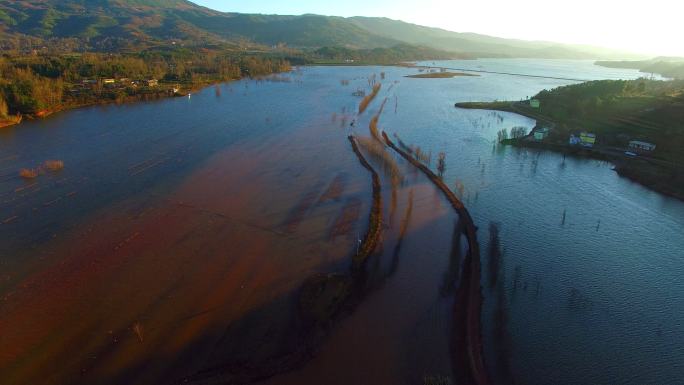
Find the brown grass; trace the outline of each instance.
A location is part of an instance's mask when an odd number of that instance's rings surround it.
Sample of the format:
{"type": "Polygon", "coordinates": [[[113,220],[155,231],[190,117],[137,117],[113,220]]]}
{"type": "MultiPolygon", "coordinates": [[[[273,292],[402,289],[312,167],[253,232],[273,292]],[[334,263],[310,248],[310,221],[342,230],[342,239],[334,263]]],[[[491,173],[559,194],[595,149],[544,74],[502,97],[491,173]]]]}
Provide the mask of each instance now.
{"type": "Polygon", "coordinates": [[[378,127],[379,116],[377,115],[371,119],[369,126],[370,133],[374,139],[375,139],[379,142],[382,143],[382,139],[381,139],[378,127]]]}
{"type": "Polygon", "coordinates": [[[426,153],[419,147],[412,147],[413,154],[415,158],[424,163],[430,165],[431,163],[431,152],[427,153],[426,153]]]}
{"type": "Polygon", "coordinates": [[[359,108],[359,114],[361,114],[366,110],[368,106],[377,95],[382,87],[381,83],[375,83],[377,84],[373,85],[372,92],[368,95],[364,97],[360,103],[359,108]]]}
{"type": "Polygon", "coordinates": [[[144,329],[142,325],[138,322],[135,322],[132,327],[132,330],[138,339],[140,343],[144,342],[144,329]]]}
{"type": "Polygon", "coordinates": [[[378,112],[371,120],[369,125],[369,129],[371,134],[378,142],[382,144],[384,142],[383,141],[379,132],[378,123],[380,117],[383,111],[385,106],[388,99],[389,98],[385,98],[382,103],[378,112]]]}
{"type": "Polygon", "coordinates": [[[49,160],[44,162],[44,166],[47,170],[52,171],[59,171],[63,169],[64,167],[64,162],[60,160],[49,160]]]}
{"type": "Polygon", "coordinates": [[[386,175],[390,176],[393,187],[398,187],[403,181],[404,177],[396,160],[386,149],[384,145],[368,137],[357,137],[356,140],[372,158],[376,160],[381,166],[386,175]]]}
{"type": "Polygon", "coordinates": [[[33,179],[37,178],[38,174],[38,171],[34,169],[29,169],[23,168],[25,169],[21,169],[19,173],[20,177],[24,178],[25,179],[33,179]]]}

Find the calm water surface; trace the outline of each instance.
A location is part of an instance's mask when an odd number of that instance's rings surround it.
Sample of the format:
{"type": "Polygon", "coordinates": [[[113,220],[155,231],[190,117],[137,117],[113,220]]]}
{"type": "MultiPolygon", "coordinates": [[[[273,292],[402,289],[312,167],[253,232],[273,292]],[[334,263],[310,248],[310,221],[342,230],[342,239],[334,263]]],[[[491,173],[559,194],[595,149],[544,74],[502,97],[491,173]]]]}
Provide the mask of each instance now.
{"type": "MultiPolygon", "coordinates": [[[[616,175],[607,162],[569,158],[548,152],[494,146],[497,130],[519,126],[532,127],[535,122],[515,114],[455,109],[454,102],[522,99],[544,89],[573,83],[568,81],[492,74],[450,79],[405,79],[417,70],[402,68],[360,67],[311,67],[294,74],[292,83],[261,83],[245,81],[222,86],[220,95],[211,87],[192,97],[131,105],[87,108],[0,132],[0,220],[18,218],[0,226],[0,290],[11,287],[40,263],[38,249],[49,248],[50,240],[80,226],[89,217],[120,201],[131,200],[140,205],[164,196],[221,150],[242,146],[248,151],[269,151],[264,143],[279,144],[288,137],[302,137],[290,145],[292,164],[320,165],[318,174],[332,174],[336,168],[346,173],[354,186],[362,186],[367,175],[344,151],[347,132],[367,134],[367,121],[383,98],[388,97],[380,128],[431,153],[446,152],[446,183],[462,196],[479,226],[483,253],[484,333],[486,360],[498,382],[528,384],[676,384],[684,377],[684,309],[680,299],[684,297],[684,203],[657,194],[616,175]],[[387,74],[379,98],[353,128],[339,120],[353,111],[358,101],[349,94],[358,87],[368,87],[366,76],[383,71],[387,74]],[[67,166],[62,173],[44,176],[38,185],[18,179],[17,170],[52,158],[64,160],[67,166]],[[491,227],[499,228],[500,259],[489,259],[491,227]],[[319,145],[320,141],[340,141],[339,146],[319,145]],[[352,79],[349,87],[339,85],[342,79],[352,79]]],[[[388,333],[392,348],[401,353],[372,363],[389,371],[408,366],[396,375],[418,381],[424,373],[446,374],[448,364],[410,353],[419,347],[430,354],[445,354],[446,348],[429,343],[448,334],[448,309],[439,293],[439,281],[448,262],[449,233],[454,219],[438,208],[444,203],[425,191],[416,207],[432,214],[413,230],[402,267],[332,334],[318,358],[288,380],[295,383],[303,378],[320,378],[320,372],[341,357],[335,351],[350,352],[365,346],[354,325],[391,323],[404,326],[388,333]],[[402,313],[402,301],[408,301],[415,320],[402,313]]],[[[639,77],[636,71],[600,68],[586,61],[527,60],[436,61],[436,65],[579,79],[614,79],[639,77]]],[[[318,180],[313,178],[290,186],[293,202],[318,180]]],[[[338,363],[347,372],[368,373],[368,367],[338,363]]],[[[282,164],[270,166],[275,179],[289,170],[282,164]]],[[[357,187],[356,199],[366,202],[367,187],[357,187]]],[[[424,183],[412,175],[411,182],[418,191],[424,183]]],[[[363,222],[356,222],[353,231],[363,231],[363,222]]],[[[399,212],[406,206],[406,196],[400,199],[399,212]]],[[[278,215],[264,208],[264,218],[278,215]]],[[[355,239],[347,239],[343,246],[351,248],[355,239]]]]}

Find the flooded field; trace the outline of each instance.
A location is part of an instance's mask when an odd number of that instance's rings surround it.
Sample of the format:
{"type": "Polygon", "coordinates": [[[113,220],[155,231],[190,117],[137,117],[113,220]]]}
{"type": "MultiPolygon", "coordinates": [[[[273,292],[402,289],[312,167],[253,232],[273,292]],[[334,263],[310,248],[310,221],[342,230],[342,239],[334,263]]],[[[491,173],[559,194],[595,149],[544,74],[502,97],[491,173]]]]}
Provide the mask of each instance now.
{"type": "MultiPolygon", "coordinates": [[[[607,163],[493,145],[498,129],[534,125],[532,120],[511,114],[454,109],[458,101],[519,99],[568,81],[494,74],[448,79],[410,79],[417,69],[386,67],[309,67],[271,81],[243,81],[210,88],[192,96],[149,103],[81,109],[0,131],[0,374],[3,384],[300,383],[348,384],[353,383],[458,383],[462,373],[454,363],[457,298],[467,243],[458,230],[460,219],[444,196],[422,172],[373,138],[373,126],[422,158],[436,174],[443,152],[443,180],[467,205],[477,225],[482,259],[482,321],[485,361],[494,383],[676,383],[684,374],[682,351],[684,311],[678,304],[684,289],[679,277],[684,270],[684,205],[618,177],[607,163]],[[369,227],[373,188],[371,175],[351,148],[349,135],[356,137],[362,155],[379,175],[381,200],[380,242],[360,267],[353,263],[369,227]],[[19,169],[34,169],[48,160],[63,160],[62,170],[41,169],[36,178],[20,178],[19,169]],[[370,93],[373,81],[382,86],[362,114],[357,89],[370,93]],[[314,307],[302,299],[312,281],[320,288],[314,307]]],[[[602,69],[587,62],[496,60],[437,63],[437,65],[568,78],[637,78],[636,71],[602,69]]]]}

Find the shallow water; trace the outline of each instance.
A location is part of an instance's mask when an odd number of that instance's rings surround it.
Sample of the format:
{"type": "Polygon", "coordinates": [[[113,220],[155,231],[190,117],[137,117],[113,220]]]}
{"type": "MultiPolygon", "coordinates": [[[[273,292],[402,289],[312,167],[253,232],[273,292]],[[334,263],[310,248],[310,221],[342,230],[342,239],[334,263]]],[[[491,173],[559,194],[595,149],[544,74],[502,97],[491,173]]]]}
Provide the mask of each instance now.
{"type": "MultiPolygon", "coordinates": [[[[19,328],[0,344],[0,373],[17,380],[40,377],[55,367],[65,368],[53,383],[89,368],[79,381],[107,378],[146,382],[182,378],[198,368],[219,365],[233,357],[268,355],[291,346],[289,341],[256,349],[264,335],[287,336],[294,293],[303,280],[315,272],[344,270],[359,234],[365,230],[370,202],[370,177],[351,151],[346,134],[368,135],[368,119],[388,97],[379,127],[430,153],[446,152],[445,182],[462,196],[479,226],[483,253],[484,332],[486,360],[498,381],[534,384],[677,383],[683,375],[684,309],[677,301],[684,295],[682,251],[684,247],[684,205],[616,176],[607,162],[562,157],[553,153],[493,146],[498,129],[534,125],[530,119],[506,113],[455,109],[453,104],[462,101],[520,99],[570,81],[491,74],[450,79],[404,79],[415,69],[371,67],[311,67],[291,75],[292,83],[242,81],[204,90],[191,98],[76,110],[0,132],[0,221],[17,217],[0,227],[0,329],[19,328]],[[350,93],[358,87],[368,87],[366,76],[386,72],[383,89],[366,114],[355,118],[357,100],[350,93]],[[33,167],[48,159],[64,159],[66,168],[28,183],[17,177],[20,167],[33,167]],[[490,222],[499,227],[500,260],[488,261],[490,222]],[[55,361],[55,353],[84,339],[90,341],[81,354],[55,361]],[[51,299],[64,308],[39,323],[29,316],[54,307],[51,299]],[[130,329],[135,321],[145,325],[149,336],[139,344],[130,329]],[[95,303],[94,315],[75,323],[74,315],[95,303]],[[340,236],[333,236],[346,212],[352,220],[340,236]],[[89,261],[117,269],[76,269],[89,261]],[[34,337],[57,328],[67,329],[51,339],[34,337]],[[126,346],[111,347],[111,329],[126,346]],[[253,333],[242,333],[245,321],[253,333]],[[14,315],[24,308],[27,319],[14,315]]],[[[298,371],[271,379],[273,383],[310,381],[347,383],[364,380],[416,383],[426,376],[451,376],[448,345],[451,300],[439,291],[449,267],[452,229],[456,218],[437,191],[420,175],[398,159],[407,181],[400,188],[392,219],[390,178],[383,176],[386,212],[383,248],[377,259],[380,273],[359,306],[333,329],[313,360],[298,371]],[[415,191],[412,219],[396,267],[392,258],[411,189],[415,191]]],[[[635,78],[638,72],[602,68],[583,61],[476,60],[435,63],[443,66],[583,79],[635,78]]]]}

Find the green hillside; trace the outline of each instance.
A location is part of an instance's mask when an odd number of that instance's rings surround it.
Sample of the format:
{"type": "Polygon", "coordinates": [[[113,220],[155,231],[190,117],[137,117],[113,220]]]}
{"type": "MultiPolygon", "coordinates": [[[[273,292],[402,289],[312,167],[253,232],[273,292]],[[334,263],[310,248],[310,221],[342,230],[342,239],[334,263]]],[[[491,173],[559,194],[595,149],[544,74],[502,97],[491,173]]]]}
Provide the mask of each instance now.
{"type": "Polygon", "coordinates": [[[76,38],[96,49],[105,41],[111,42],[121,39],[121,46],[125,46],[124,39],[139,43],[177,41],[189,44],[210,44],[245,41],[267,45],[283,43],[296,47],[341,46],[355,48],[389,47],[401,42],[373,34],[342,18],[312,15],[290,16],[231,14],[214,11],[184,0],[42,0],[36,1],[8,0],[0,4],[0,18],[5,24],[5,38],[27,36],[45,39],[62,38],[76,38]]]}
{"type": "Polygon", "coordinates": [[[185,45],[234,44],[254,43],[268,46],[282,44],[295,48],[318,48],[328,46],[362,49],[386,48],[402,44],[420,45],[435,49],[482,57],[583,58],[609,59],[630,58],[630,54],[591,47],[506,39],[470,33],[458,33],[382,18],[369,18],[361,17],[347,18],[313,15],[291,16],[239,14],[218,12],[184,0],[3,0],[0,4],[0,46],[5,49],[24,49],[44,45],[48,40],[52,47],[75,47],[82,50],[99,50],[103,51],[135,49],[140,45],[168,44],[172,40],[185,45]]]}

